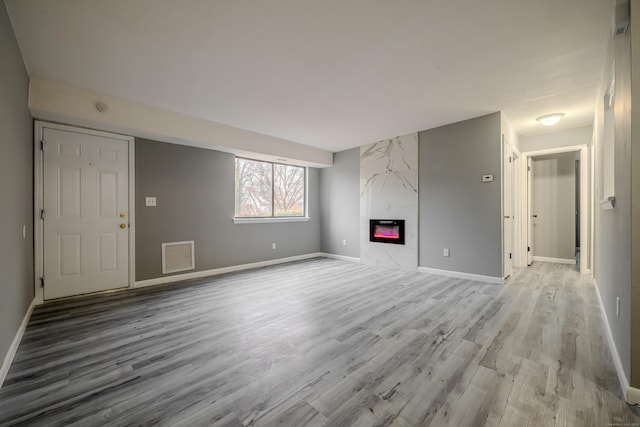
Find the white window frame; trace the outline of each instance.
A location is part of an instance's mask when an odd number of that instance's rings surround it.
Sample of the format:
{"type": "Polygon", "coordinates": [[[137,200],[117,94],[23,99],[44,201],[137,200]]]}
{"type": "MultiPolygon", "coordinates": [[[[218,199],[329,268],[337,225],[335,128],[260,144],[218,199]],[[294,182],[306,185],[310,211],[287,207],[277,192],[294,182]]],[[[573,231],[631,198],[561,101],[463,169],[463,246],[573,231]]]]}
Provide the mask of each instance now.
{"type": "MultiPolygon", "coordinates": [[[[236,156],[234,160],[234,174],[238,159],[268,163],[272,165],[282,165],[286,166],[299,167],[304,170],[304,216],[273,216],[273,186],[272,189],[272,216],[264,217],[235,217],[235,207],[233,219],[234,224],[274,223],[297,222],[304,222],[310,220],[309,211],[308,196],[309,182],[308,167],[304,166],[251,158],[248,157],[236,156]]],[[[237,196],[234,190],[234,201],[237,196]]],[[[272,185],[275,178],[272,175],[272,185]]]]}

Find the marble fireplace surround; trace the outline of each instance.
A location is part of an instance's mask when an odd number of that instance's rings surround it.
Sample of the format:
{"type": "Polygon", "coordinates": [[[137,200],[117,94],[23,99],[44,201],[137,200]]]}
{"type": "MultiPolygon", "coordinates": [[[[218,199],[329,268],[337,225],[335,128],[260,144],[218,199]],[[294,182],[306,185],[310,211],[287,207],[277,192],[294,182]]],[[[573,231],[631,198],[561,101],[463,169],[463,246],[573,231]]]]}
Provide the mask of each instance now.
{"type": "Polygon", "coordinates": [[[418,262],[418,133],[411,134],[377,142],[360,148],[360,204],[361,252],[360,261],[365,264],[387,266],[416,271],[418,262]],[[369,241],[370,219],[405,219],[405,245],[369,241]]]}

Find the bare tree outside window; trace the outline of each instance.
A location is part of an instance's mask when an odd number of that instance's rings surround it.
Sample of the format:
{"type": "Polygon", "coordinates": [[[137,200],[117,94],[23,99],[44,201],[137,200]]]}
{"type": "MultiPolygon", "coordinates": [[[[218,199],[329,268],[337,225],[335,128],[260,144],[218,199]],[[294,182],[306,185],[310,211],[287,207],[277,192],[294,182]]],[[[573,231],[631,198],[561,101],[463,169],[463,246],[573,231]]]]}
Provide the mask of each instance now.
{"type": "Polygon", "coordinates": [[[274,164],[274,216],[304,216],[304,203],[305,179],[304,168],[278,164],[274,164]]]}
{"type": "Polygon", "coordinates": [[[235,216],[240,218],[245,217],[288,217],[305,215],[305,167],[286,165],[240,158],[236,158],[236,185],[235,216]]]}

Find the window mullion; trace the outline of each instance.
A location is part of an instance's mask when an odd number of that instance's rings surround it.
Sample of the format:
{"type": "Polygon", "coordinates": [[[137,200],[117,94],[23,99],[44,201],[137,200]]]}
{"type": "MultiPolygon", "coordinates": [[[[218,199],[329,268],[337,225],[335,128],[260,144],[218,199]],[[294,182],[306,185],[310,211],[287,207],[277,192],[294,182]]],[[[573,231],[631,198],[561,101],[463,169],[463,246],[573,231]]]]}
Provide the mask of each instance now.
{"type": "Polygon", "coordinates": [[[275,206],[274,202],[275,196],[275,164],[271,162],[272,172],[272,181],[271,179],[272,188],[271,207],[272,217],[275,217],[275,206]]]}

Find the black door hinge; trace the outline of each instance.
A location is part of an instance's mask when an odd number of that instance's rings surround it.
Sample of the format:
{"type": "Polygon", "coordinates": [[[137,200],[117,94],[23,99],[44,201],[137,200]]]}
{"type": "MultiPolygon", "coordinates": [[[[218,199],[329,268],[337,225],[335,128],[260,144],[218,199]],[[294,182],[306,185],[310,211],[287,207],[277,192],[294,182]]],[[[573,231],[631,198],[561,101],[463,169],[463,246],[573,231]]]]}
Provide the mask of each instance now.
{"type": "Polygon", "coordinates": [[[531,248],[530,250],[530,247],[527,247],[527,251],[530,252],[531,248]]]}
{"type": "Polygon", "coordinates": [[[44,146],[45,148],[46,142],[43,140],[41,140],[40,143],[40,147],[41,151],[44,151],[44,146]]]}
{"type": "Polygon", "coordinates": [[[44,288],[45,286],[45,278],[43,275],[40,279],[40,284],[41,288],[44,288]]]}
{"type": "Polygon", "coordinates": [[[45,209],[41,209],[41,220],[44,220],[46,216],[46,214],[45,209]]]}

